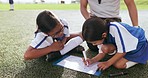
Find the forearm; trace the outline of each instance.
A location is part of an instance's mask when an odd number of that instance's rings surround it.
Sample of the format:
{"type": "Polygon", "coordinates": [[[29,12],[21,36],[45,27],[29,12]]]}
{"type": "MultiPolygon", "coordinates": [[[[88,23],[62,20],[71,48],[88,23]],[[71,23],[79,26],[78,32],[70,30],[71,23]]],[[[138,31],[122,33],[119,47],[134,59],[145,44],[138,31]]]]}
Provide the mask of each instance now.
{"type": "Polygon", "coordinates": [[[92,61],[92,63],[98,62],[99,61],[105,57],[105,54],[104,53],[100,53],[91,59],[92,61]]]}
{"type": "Polygon", "coordinates": [[[117,61],[122,58],[123,58],[123,56],[127,53],[116,53],[114,56],[107,61],[111,67],[111,65],[112,65],[117,61]]]}
{"type": "Polygon", "coordinates": [[[138,26],[138,14],[135,2],[133,1],[135,0],[125,0],[125,2],[127,6],[129,13],[129,15],[131,19],[133,26],[138,26]]]}
{"type": "Polygon", "coordinates": [[[85,19],[86,19],[90,18],[90,16],[87,10],[88,9],[81,8],[81,13],[85,19]]]}
{"type": "Polygon", "coordinates": [[[87,19],[91,16],[89,16],[89,12],[87,10],[87,4],[88,4],[87,0],[80,0],[80,9],[81,13],[85,19],[87,19]]]}
{"type": "Polygon", "coordinates": [[[136,6],[132,5],[134,6],[129,7],[128,10],[129,8],[129,13],[133,26],[138,26],[138,15],[137,11],[136,6]],[[130,8],[131,8],[131,9],[130,10],[130,8]]]}
{"type": "Polygon", "coordinates": [[[26,52],[25,51],[24,58],[25,60],[29,60],[41,57],[42,56],[46,55],[51,52],[52,52],[52,49],[49,47],[48,47],[41,49],[35,49],[30,46],[26,52]]]}

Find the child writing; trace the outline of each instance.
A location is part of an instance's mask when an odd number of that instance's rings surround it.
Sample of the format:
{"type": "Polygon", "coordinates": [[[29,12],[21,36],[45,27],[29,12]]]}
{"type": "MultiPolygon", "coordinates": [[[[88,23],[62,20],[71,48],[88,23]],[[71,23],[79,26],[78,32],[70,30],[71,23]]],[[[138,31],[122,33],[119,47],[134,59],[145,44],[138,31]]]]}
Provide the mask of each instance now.
{"type": "MultiPolygon", "coordinates": [[[[68,26],[67,22],[61,19],[58,19],[58,17],[56,15],[49,11],[44,11],[42,12],[38,15],[36,20],[37,26],[37,31],[35,33],[35,37],[32,41],[30,45],[24,55],[24,59],[27,60],[29,60],[41,57],[42,56],[46,55],[46,61],[50,61],[62,56],[63,55],[67,53],[71,50],[73,49],[83,42],[83,41],[80,35],[78,34],[80,33],[76,34],[69,34],[68,26]]],[[[82,46],[81,48],[83,48],[82,46]]]]}
{"type": "Polygon", "coordinates": [[[97,45],[99,49],[99,53],[94,57],[90,59],[89,58],[86,60],[83,59],[84,63],[88,62],[88,64],[91,64],[101,60],[106,54],[114,54],[109,60],[102,62],[101,61],[98,65],[98,69],[100,70],[104,70],[111,66],[112,65],[117,68],[120,69],[125,69],[135,65],[139,63],[143,64],[147,64],[146,63],[148,59],[148,42],[145,36],[145,33],[143,29],[137,26],[137,27],[127,25],[127,24],[119,22],[114,22],[106,23],[101,19],[97,17],[93,17],[86,20],[83,25],[82,31],[82,35],[85,41],[86,40],[88,42],[94,44],[92,45],[97,45]]]}

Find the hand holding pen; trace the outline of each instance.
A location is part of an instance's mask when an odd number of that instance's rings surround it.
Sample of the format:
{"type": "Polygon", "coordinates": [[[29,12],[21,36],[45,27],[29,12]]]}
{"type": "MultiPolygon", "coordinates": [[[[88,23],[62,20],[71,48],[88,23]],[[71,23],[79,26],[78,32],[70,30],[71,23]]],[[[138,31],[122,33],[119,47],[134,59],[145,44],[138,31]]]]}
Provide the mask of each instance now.
{"type": "Polygon", "coordinates": [[[92,64],[92,60],[88,58],[87,59],[86,52],[87,51],[83,51],[83,57],[84,55],[83,61],[86,66],[90,66],[88,65],[92,64]]]}
{"type": "Polygon", "coordinates": [[[82,51],[84,58],[84,59],[86,62],[87,67],[89,65],[87,60],[86,51],[82,51]]]}

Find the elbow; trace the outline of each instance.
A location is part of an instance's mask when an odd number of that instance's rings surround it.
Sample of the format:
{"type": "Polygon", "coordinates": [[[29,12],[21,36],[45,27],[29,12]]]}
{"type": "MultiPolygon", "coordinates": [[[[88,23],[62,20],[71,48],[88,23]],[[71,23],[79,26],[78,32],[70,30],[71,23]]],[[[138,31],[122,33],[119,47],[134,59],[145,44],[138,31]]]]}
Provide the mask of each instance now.
{"type": "Polygon", "coordinates": [[[24,60],[31,60],[31,56],[29,54],[25,53],[24,56],[24,60]]]}

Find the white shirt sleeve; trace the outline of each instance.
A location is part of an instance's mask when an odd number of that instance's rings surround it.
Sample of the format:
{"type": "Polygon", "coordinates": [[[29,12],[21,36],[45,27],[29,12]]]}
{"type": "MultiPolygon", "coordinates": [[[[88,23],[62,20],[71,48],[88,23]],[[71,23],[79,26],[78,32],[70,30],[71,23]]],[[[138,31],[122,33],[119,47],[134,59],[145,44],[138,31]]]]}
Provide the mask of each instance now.
{"type": "Polygon", "coordinates": [[[121,24],[117,23],[116,22],[116,26],[110,26],[110,34],[115,38],[115,42],[117,47],[117,52],[121,53],[126,52],[128,52],[136,49],[138,43],[138,39],[131,34],[125,27],[121,26],[121,24]]]}
{"type": "Polygon", "coordinates": [[[31,46],[34,48],[38,49],[43,48],[44,48],[51,45],[53,43],[53,39],[49,36],[46,36],[44,33],[40,32],[41,33],[37,33],[36,37],[33,39],[30,45],[31,46]],[[46,37],[48,38],[45,38],[46,37]]]}
{"type": "Polygon", "coordinates": [[[64,27],[64,31],[65,37],[69,37],[70,36],[69,29],[65,28],[64,27]]]}
{"type": "Polygon", "coordinates": [[[97,45],[97,46],[99,50],[98,51],[99,53],[103,53],[102,49],[101,49],[103,44],[99,44],[101,45],[97,45]]]}
{"type": "Polygon", "coordinates": [[[70,36],[68,24],[66,20],[64,19],[62,19],[60,20],[64,27],[64,31],[65,37],[69,37],[70,36]]]}

